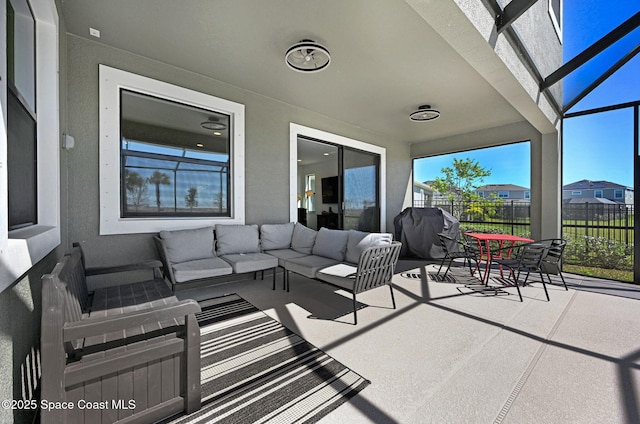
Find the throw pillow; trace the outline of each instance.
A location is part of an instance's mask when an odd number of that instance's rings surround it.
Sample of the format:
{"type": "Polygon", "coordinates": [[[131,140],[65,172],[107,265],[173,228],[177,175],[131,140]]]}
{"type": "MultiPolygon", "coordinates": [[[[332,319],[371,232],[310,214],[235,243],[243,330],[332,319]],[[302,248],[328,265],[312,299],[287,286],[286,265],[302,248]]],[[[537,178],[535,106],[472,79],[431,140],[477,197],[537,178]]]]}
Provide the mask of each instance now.
{"type": "Polygon", "coordinates": [[[389,233],[372,233],[350,230],[349,231],[346,254],[346,261],[352,263],[358,263],[360,255],[366,248],[374,246],[389,245],[392,241],[392,235],[389,233]]]}
{"type": "Polygon", "coordinates": [[[258,225],[216,225],[217,255],[244,253],[255,253],[260,252],[260,247],[258,225]]]}
{"type": "Polygon", "coordinates": [[[347,249],[347,243],[349,232],[342,230],[331,230],[323,227],[318,232],[312,252],[315,255],[321,256],[341,261],[345,260],[345,253],[347,249]]]}
{"type": "Polygon", "coordinates": [[[268,250],[287,249],[291,247],[292,238],[294,229],[294,223],[288,223],[284,224],[263,224],[260,229],[261,237],[261,245],[263,250],[268,250]]]}
{"type": "Polygon", "coordinates": [[[205,227],[203,228],[169,231],[160,231],[160,236],[164,242],[168,256],[168,260],[172,263],[179,263],[193,260],[211,258],[215,256],[214,251],[214,238],[213,227],[205,227]]]}
{"type": "Polygon", "coordinates": [[[294,227],[291,243],[291,248],[296,251],[302,253],[307,254],[311,254],[312,249],[314,245],[316,239],[317,231],[311,229],[301,224],[296,223],[294,227]]]}

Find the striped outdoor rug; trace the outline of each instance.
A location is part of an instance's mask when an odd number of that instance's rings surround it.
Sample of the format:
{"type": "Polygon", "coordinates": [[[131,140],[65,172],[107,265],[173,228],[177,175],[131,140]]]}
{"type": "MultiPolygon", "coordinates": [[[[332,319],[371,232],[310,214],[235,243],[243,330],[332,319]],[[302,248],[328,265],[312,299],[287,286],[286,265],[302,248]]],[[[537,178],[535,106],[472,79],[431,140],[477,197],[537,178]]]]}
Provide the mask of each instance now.
{"type": "Polygon", "coordinates": [[[197,315],[201,330],[201,345],[202,367],[201,373],[202,395],[202,409],[192,414],[174,419],[172,423],[314,423],[371,383],[346,367],[286,328],[237,295],[229,295],[201,302],[202,313],[197,315]]]}

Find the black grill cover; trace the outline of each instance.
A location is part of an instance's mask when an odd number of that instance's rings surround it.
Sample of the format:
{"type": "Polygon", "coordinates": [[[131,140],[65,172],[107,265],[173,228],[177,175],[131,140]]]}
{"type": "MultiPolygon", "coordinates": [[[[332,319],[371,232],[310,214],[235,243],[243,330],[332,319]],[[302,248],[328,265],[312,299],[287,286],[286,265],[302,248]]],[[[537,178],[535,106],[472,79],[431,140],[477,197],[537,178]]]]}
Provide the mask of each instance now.
{"type": "Polygon", "coordinates": [[[394,218],[394,225],[395,231],[394,236],[395,240],[402,242],[400,257],[405,258],[440,259],[444,256],[437,234],[443,233],[454,239],[459,239],[459,221],[445,210],[438,208],[407,208],[394,218]]]}

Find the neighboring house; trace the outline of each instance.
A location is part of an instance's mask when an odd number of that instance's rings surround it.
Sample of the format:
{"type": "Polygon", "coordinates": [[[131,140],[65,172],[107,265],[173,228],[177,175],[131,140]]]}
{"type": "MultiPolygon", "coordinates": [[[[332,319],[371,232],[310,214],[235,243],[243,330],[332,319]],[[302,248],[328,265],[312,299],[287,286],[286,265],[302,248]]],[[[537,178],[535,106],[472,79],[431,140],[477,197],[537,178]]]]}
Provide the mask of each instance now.
{"type": "Polygon", "coordinates": [[[414,180],[413,187],[413,207],[433,207],[433,202],[434,194],[437,193],[431,186],[426,183],[422,183],[414,180]]]}
{"type": "Polygon", "coordinates": [[[487,184],[476,189],[476,193],[481,197],[486,199],[490,199],[492,198],[518,202],[530,202],[531,198],[530,189],[525,187],[511,184],[487,184]]]}
{"type": "Polygon", "coordinates": [[[572,183],[563,186],[562,197],[563,203],[590,203],[613,204],[620,204],[633,205],[634,201],[634,189],[630,187],[607,181],[594,181],[585,179],[572,183]]]}

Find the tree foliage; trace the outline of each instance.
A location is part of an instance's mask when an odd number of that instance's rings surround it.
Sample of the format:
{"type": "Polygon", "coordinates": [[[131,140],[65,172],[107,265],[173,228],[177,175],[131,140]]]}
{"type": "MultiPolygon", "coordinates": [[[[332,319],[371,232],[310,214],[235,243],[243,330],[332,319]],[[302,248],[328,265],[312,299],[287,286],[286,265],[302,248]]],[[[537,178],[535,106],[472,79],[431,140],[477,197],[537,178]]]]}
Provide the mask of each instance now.
{"type": "Polygon", "coordinates": [[[197,199],[198,195],[198,191],[197,187],[190,187],[187,192],[187,196],[186,194],[185,199],[186,206],[193,210],[193,208],[198,206],[198,201],[197,199]]]}
{"type": "Polygon", "coordinates": [[[147,184],[147,180],[141,176],[138,172],[125,169],[125,188],[128,194],[131,204],[133,204],[136,209],[140,207],[143,202],[146,201],[147,184]]]}
{"type": "Polygon", "coordinates": [[[490,199],[486,199],[478,195],[476,191],[486,177],[491,176],[491,169],[487,169],[481,166],[478,161],[470,158],[462,159],[453,158],[452,166],[440,169],[443,175],[435,179],[432,183],[432,187],[442,194],[447,196],[453,207],[452,214],[458,218],[462,218],[465,214],[469,216],[479,216],[485,218],[494,214],[498,205],[501,204],[501,200],[494,198],[490,199]]]}

